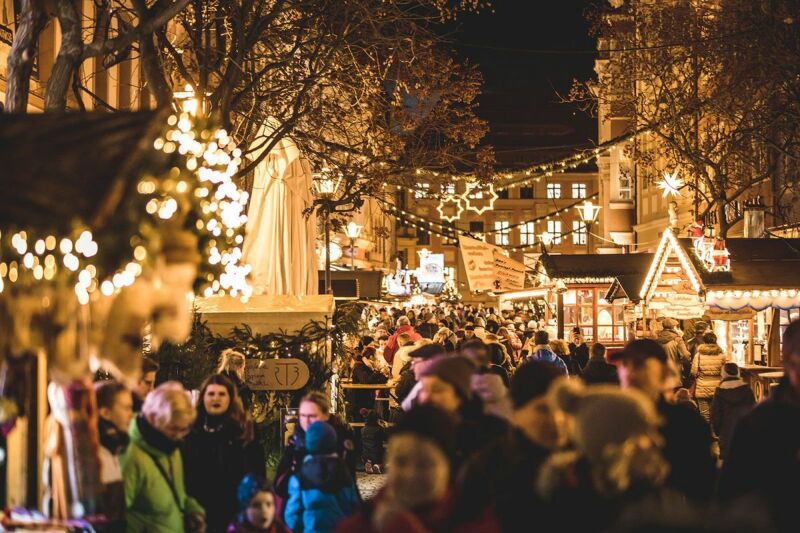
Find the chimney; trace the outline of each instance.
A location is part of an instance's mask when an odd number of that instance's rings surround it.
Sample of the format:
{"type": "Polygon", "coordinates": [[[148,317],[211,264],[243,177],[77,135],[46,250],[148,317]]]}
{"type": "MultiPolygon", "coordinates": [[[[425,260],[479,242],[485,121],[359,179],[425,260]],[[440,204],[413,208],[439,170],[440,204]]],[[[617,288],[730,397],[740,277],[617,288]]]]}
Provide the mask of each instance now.
{"type": "Polygon", "coordinates": [[[760,195],[754,199],[745,201],[744,216],[744,238],[762,238],[765,234],[765,208],[760,195]]]}

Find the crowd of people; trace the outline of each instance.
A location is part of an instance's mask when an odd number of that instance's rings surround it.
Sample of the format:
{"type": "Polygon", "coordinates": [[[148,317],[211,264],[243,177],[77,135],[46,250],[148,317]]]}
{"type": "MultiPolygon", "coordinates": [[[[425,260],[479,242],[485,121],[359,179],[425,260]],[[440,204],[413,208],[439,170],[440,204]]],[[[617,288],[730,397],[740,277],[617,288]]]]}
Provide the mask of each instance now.
{"type": "Polygon", "coordinates": [[[632,341],[612,354],[600,343],[587,343],[577,329],[568,340],[551,338],[541,324],[523,315],[467,306],[431,307],[414,310],[367,308],[368,328],[348,356],[351,382],[386,386],[354,389],[343,414],[332,413],[329,393],[310,391],[298,404],[298,422],[268,483],[262,447],[257,443],[241,399],[243,358],[234,351],[222,355],[220,371],[205,379],[195,402],[179,383],[167,382],[155,387],[158,366],[147,360],[139,387],[132,392],[113,381],[97,383],[103,481],[109,531],[156,532],[360,532],[673,531],[794,531],[793,502],[797,500],[800,458],[800,320],[786,328],[782,344],[785,378],[766,400],[756,405],[735,364],[727,361],[706,323],[691,341],[685,343],[675,320],[664,319],[662,334],[632,341]],[[367,500],[360,495],[355,473],[382,474],[383,488],[367,500]]]}

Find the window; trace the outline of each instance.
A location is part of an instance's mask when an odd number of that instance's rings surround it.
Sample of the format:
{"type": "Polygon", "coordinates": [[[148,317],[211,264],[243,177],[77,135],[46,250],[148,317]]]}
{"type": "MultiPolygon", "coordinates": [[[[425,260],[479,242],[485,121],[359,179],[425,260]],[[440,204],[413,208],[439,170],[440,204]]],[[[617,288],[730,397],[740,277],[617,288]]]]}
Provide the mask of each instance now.
{"type": "Polygon", "coordinates": [[[547,198],[550,199],[561,198],[561,183],[547,183],[547,198]]]}
{"type": "Polygon", "coordinates": [[[535,231],[535,223],[531,221],[525,222],[520,226],[520,245],[530,245],[534,244],[536,240],[535,231]]]}
{"type": "Polygon", "coordinates": [[[426,183],[416,183],[414,191],[414,199],[424,199],[429,197],[430,188],[430,184],[426,183]]]}
{"type": "Polygon", "coordinates": [[[509,197],[509,190],[507,189],[501,189],[496,191],[499,200],[500,199],[508,199],[509,197]]]}
{"type": "Polygon", "coordinates": [[[442,225],[443,233],[448,237],[442,237],[442,245],[455,245],[456,243],[457,232],[456,231],[455,222],[451,221],[442,221],[442,225]]]}
{"type": "Polygon", "coordinates": [[[534,188],[532,187],[522,187],[519,189],[520,193],[520,199],[533,199],[534,197],[534,188]]]}
{"type": "Polygon", "coordinates": [[[577,220],[572,222],[572,240],[573,244],[584,245],[587,243],[587,234],[586,225],[581,221],[577,220]]]}
{"type": "Polygon", "coordinates": [[[509,227],[509,221],[494,221],[495,237],[495,244],[503,246],[509,245],[509,236],[510,232],[509,227]]]}
{"type": "Polygon", "coordinates": [[[585,183],[572,183],[572,198],[579,199],[586,198],[587,191],[587,187],[585,183]]]}
{"type": "Polygon", "coordinates": [[[632,188],[631,169],[626,165],[624,166],[620,164],[619,174],[618,178],[619,198],[621,200],[628,200],[632,199],[632,188]]]}
{"type": "Polygon", "coordinates": [[[547,225],[547,232],[551,235],[552,239],[552,244],[556,245],[561,244],[562,240],[562,230],[561,221],[548,220],[547,225]]]}
{"type": "Polygon", "coordinates": [[[455,183],[445,183],[442,187],[442,193],[448,195],[454,195],[456,192],[456,188],[455,183]]]}
{"type": "Polygon", "coordinates": [[[469,224],[469,232],[474,234],[477,233],[483,233],[484,231],[484,225],[483,221],[470,221],[469,224]]]}
{"type": "Polygon", "coordinates": [[[430,234],[428,231],[421,229],[417,229],[417,245],[430,245],[430,234]]]}

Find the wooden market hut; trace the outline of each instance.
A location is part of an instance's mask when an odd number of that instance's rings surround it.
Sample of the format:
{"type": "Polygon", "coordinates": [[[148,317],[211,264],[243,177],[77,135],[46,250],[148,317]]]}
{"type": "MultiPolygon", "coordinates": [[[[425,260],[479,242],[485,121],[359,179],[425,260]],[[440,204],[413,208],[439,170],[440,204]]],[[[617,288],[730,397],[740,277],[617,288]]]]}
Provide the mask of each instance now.
{"type": "Polygon", "coordinates": [[[643,276],[653,259],[653,254],[646,253],[626,254],[593,254],[567,255],[551,254],[544,251],[535,265],[536,287],[530,290],[508,293],[501,296],[502,301],[516,301],[533,298],[541,302],[540,307],[544,309],[546,322],[556,326],[556,333],[559,338],[567,338],[574,327],[580,327],[587,341],[599,341],[612,347],[624,344],[626,335],[622,304],[605,301],[605,295],[617,276],[643,276]]]}
{"type": "Polygon", "coordinates": [[[754,365],[776,368],[780,366],[780,338],[785,327],[800,314],[800,239],[768,238],[727,238],[721,256],[724,260],[715,262],[703,257],[702,243],[694,239],[676,237],[671,229],[666,229],[641,284],[627,276],[617,276],[605,297],[608,302],[624,302],[637,308],[639,334],[645,334],[651,320],[663,316],[684,320],[706,317],[712,320],[721,345],[731,354],[733,360],[746,369],[754,365]]]}

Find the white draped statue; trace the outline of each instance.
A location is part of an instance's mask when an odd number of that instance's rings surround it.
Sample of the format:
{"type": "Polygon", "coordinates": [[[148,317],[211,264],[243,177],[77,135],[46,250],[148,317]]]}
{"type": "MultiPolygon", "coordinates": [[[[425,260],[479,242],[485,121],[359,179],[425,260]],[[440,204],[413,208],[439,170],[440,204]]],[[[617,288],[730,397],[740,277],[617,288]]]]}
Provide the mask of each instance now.
{"type": "MultiPolygon", "coordinates": [[[[255,169],[243,250],[243,260],[252,266],[252,282],[255,294],[280,295],[310,295],[318,293],[318,266],[315,246],[317,229],[315,215],[305,218],[302,212],[312,205],[312,174],[309,162],[301,157],[299,150],[292,140],[284,137],[255,169]]],[[[271,126],[263,125],[257,137],[262,137],[271,126]]],[[[258,151],[253,154],[254,159],[262,153],[258,151]]]]}

